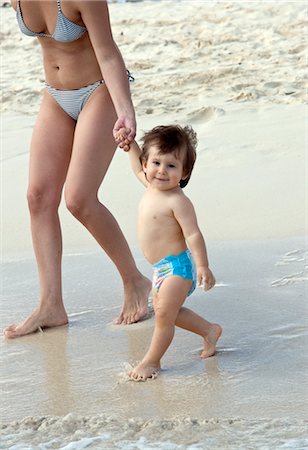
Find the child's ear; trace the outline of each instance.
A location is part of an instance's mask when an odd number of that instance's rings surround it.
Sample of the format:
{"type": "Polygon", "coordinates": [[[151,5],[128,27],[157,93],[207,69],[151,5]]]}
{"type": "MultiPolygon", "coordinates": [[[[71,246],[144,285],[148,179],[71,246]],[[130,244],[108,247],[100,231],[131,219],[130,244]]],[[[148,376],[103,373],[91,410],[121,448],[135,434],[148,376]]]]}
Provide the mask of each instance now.
{"type": "Polygon", "coordinates": [[[146,172],[147,162],[146,160],[142,160],[142,168],[144,172],[146,172]]]}

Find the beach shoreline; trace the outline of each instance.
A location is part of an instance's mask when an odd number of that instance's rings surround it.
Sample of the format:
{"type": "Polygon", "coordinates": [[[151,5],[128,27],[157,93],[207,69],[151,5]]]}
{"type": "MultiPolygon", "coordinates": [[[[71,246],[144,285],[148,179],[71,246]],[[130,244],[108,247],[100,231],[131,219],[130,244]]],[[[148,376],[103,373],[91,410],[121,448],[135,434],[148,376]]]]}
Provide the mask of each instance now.
{"type": "MultiPolygon", "coordinates": [[[[3,366],[7,368],[2,374],[3,381],[0,442],[13,450],[15,443],[35,449],[36,442],[44,448],[65,448],[66,444],[77,450],[86,442],[99,448],[135,448],[148,449],[153,445],[163,449],[169,439],[175,449],[182,450],[195,442],[202,446],[214,441],[216,449],[226,449],[225,435],[230,433],[230,448],[245,449],[248,443],[254,448],[305,448],[308,442],[306,412],[308,407],[306,374],[308,369],[306,316],[307,278],[302,264],[307,255],[304,236],[279,240],[231,241],[210,242],[209,248],[218,286],[206,295],[197,289],[189,301],[191,308],[211,320],[216,319],[223,325],[224,333],[219,343],[216,356],[203,361],[198,356],[203,344],[196,337],[178,329],[173,343],[163,362],[162,371],[158,379],[144,383],[135,383],[128,380],[126,373],[144,351],[153,329],[153,316],[129,327],[111,325],[121,303],[121,291],[117,272],[100,252],[65,255],[63,263],[64,293],[69,319],[69,326],[48,330],[13,341],[0,341],[3,366]]],[[[30,299],[38,288],[34,260],[12,261],[4,265],[5,287],[4,295],[8,303],[14,304],[14,316],[25,314],[25,299],[30,299]]],[[[151,270],[136,248],[134,255],[141,270],[150,277],[151,270]]],[[[12,310],[1,310],[1,319],[12,317],[12,310]]]]}

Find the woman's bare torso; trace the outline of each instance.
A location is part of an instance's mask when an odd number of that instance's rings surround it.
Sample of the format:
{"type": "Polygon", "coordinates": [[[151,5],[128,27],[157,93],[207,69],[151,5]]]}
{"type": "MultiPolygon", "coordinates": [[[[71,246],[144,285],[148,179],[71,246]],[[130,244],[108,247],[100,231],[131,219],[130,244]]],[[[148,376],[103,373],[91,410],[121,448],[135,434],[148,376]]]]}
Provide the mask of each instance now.
{"type": "MultiPolygon", "coordinates": [[[[72,42],[60,42],[50,37],[37,37],[42,47],[44,69],[46,82],[50,85],[58,89],[77,89],[102,79],[102,74],[93,48],[87,31],[80,38],[72,42]]],[[[56,0],[47,1],[45,0],[22,0],[20,4],[23,20],[28,29],[34,32],[40,33],[53,34],[55,29],[58,16],[58,10],[56,0]]],[[[78,10],[78,3],[71,0],[61,0],[61,6],[64,16],[78,25],[85,26],[78,10]]],[[[17,7],[17,0],[12,0],[12,5],[15,10],[17,7]]]]}

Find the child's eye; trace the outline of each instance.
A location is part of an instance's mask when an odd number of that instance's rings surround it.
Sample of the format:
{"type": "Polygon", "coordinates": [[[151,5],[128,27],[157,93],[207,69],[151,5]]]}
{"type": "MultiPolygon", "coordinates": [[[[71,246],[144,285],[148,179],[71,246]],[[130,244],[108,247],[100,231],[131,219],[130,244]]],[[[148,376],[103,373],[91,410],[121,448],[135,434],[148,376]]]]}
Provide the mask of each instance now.
{"type": "Polygon", "coordinates": [[[155,165],[159,165],[160,164],[159,161],[153,161],[154,166],[155,165]]]}
{"type": "Polygon", "coordinates": [[[171,164],[169,164],[170,169],[171,168],[175,168],[175,165],[171,164]]]}

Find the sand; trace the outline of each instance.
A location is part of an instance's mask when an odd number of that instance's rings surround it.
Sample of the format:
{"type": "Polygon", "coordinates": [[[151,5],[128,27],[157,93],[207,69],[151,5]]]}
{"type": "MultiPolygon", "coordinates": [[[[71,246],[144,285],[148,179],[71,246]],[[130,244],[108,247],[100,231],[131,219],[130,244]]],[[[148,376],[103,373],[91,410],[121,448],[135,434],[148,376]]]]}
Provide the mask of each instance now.
{"type": "MultiPolygon", "coordinates": [[[[65,301],[71,325],[9,342],[1,338],[1,427],[0,448],[21,449],[51,448],[72,449],[91,448],[108,449],[191,449],[304,448],[308,447],[307,418],[307,328],[306,153],[306,38],[307,8],[305,2],[264,2],[146,1],[109,5],[114,36],[135,79],[132,89],[138,120],[138,134],[158,124],[189,123],[196,129],[199,139],[197,164],[186,192],[195,204],[200,226],[206,238],[212,266],[217,278],[217,287],[207,295],[197,290],[189,301],[192,308],[209,319],[223,324],[224,332],[215,357],[203,362],[197,357],[202,346],[198,338],[180,330],[164,360],[163,371],[156,381],[139,384],[126,381],[127,367],[140,359],[150,339],[154,317],[130,327],[116,327],[111,324],[122,303],[122,289],[115,269],[93,240],[61,205],[64,245],[63,281],[65,301]]],[[[11,8],[1,8],[2,81],[1,160],[2,279],[1,326],[23,318],[36,304],[38,293],[36,267],[33,259],[26,201],[28,148],[43,85],[39,45],[19,33],[11,8]]],[[[118,219],[141,270],[151,277],[151,269],[141,256],[136,237],[137,205],[144,189],[129,171],[127,156],[119,149],[100,191],[100,197],[118,219]]]]}

